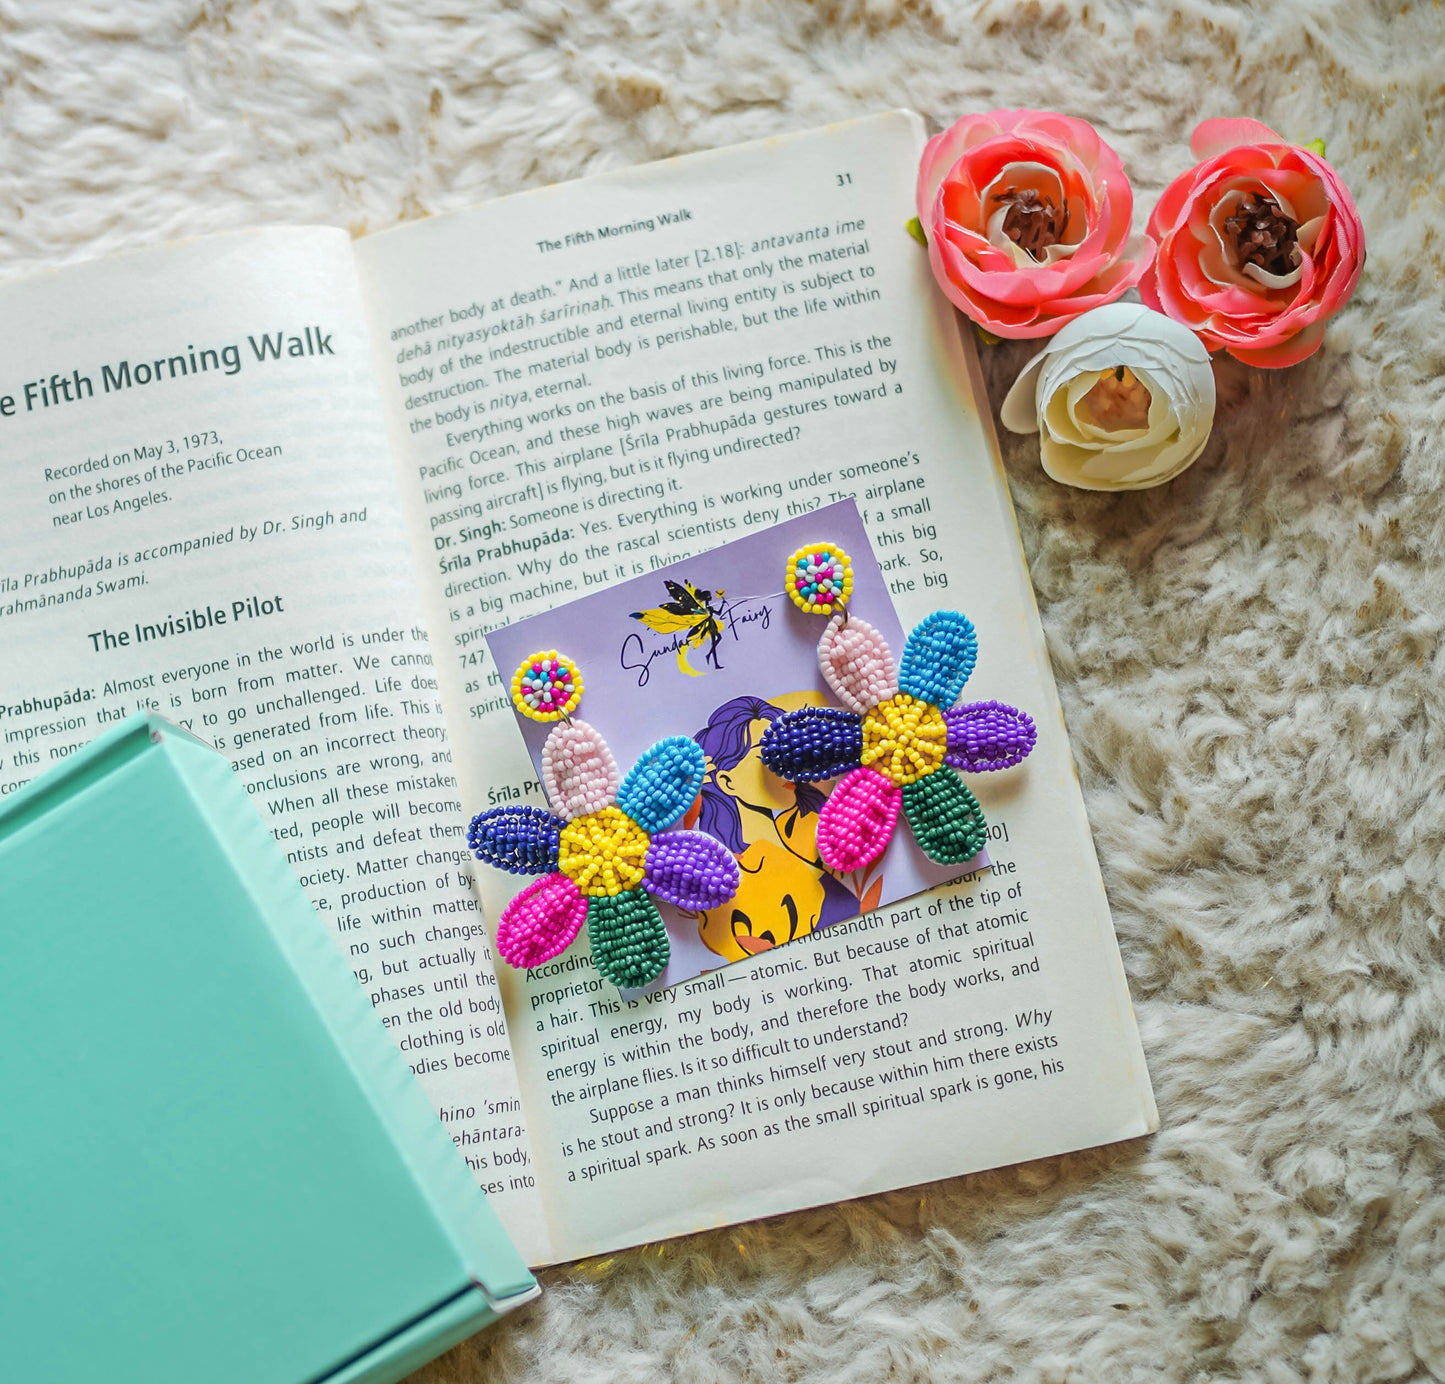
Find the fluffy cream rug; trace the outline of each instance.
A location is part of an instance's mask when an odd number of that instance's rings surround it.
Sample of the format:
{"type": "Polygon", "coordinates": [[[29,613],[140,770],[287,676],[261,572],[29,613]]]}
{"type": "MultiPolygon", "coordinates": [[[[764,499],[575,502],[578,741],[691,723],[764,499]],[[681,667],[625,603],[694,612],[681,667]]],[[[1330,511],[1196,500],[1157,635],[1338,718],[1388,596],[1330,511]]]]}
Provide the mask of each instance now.
{"type": "MultiPolygon", "coordinates": [[[[418,1381],[786,1380],[805,1381],[1126,1380],[1397,1381],[1445,1378],[1445,787],[1445,338],[1440,322],[1445,275],[1445,22],[1438,0],[1270,5],[1096,1],[1086,5],[766,4],[580,0],[95,3],[10,0],[0,7],[0,270],[8,272],[243,223],[325,221],[363,230],[583,173],[909,103],[937,122],[996,105],[1050,107],[1090,117],[1126,159],[1141,215],[1187,159],[1187,134],[1204,115],[1251,113],[1293,138],[1324,137],[1366,220],[1370,257],[1356,296],[1310,363],[1274,374],[1221,364],[1219,424],[1205,457],[1170,487],[1131,497],[1086,497],[1044,479],[1033,439],[1008,439],[1006,458],[1165,1125],[1152,1140],[916,1189],[547,1273],[544,1300],[421,1372],[418,1381]]],[[[983,353],[995,406],[1029,349],[1003,345],[983,353]]]]}

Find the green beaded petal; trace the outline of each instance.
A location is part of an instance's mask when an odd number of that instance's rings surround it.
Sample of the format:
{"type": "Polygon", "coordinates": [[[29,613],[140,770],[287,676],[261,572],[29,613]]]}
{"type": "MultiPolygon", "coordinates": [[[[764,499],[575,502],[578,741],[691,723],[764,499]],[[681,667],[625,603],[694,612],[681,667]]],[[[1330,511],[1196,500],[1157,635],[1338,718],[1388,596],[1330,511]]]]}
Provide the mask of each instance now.
{"type": "Polygon", "coordinates": [[[941,768],[902,788],[902,803],[905,816],[921,849],[935,862],[948,865],[969,861],[985,847],[987,836],[987,823],[980,805],[971,791],[951,769],[941,768]]]}
{"type": "Polygon", "coordinates": [[[660,975],[669,960],[670,944],[662,918],[650,895],[642,888],[616,895],[592,898],[588,901],[587,926],[594,962],[601,975],[621,990],[644,986],[660,975]]]}

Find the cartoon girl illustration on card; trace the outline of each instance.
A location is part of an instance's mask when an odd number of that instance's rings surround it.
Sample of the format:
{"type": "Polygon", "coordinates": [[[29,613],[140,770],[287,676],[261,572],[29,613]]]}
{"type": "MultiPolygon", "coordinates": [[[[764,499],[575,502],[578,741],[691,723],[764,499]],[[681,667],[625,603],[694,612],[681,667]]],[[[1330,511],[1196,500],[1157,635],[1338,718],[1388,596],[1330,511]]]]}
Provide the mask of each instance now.
{"type": "Polygon", "coordinates": [[[738,860],[741,878],[736,896],[727,904],[698,914],[700,939],[709,950],[730,962],[783,944],[874,907],[882,889],[882,865],[843,880],[823,866],[816,848],[817,819],[826,796],[811,784],[788,784],[766,770],[758,752],[765,729],[787,710],[826,703],[825,695],[811,691],[783,694],[767,700],[749,696],[736,697],[713,710],[706,726],[693,737],[705,754],[707,766],[696,827],[721,841],[738,860]]]}

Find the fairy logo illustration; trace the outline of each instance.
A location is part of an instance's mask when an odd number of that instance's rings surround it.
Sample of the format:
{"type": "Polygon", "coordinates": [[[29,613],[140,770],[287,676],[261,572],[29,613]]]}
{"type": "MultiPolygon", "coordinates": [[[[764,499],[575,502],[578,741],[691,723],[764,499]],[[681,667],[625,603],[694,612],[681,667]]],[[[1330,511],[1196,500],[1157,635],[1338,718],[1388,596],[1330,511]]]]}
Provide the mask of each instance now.
{"type": "Polygon", "coordinates": [[[664,585],[671,598],[657,607],[632,612],[630,616],[657,634],[678,636],[673,642],[680,671],[691,676],[701,676],[705,670],[693,667],[688,660],[688,652],[708,646],[703,661],[719,671],[718,649],[723,637],[722,621],[727,612],[724,592],[699,589],[688,579],[680,583],[665,579],[664,585]]]}
{"type": "Polygon", "coordinates": [[[619,656],[622,668],[637,672],[637,686],[648,686],[656,660],[675,653],[678,670],[690,677],[701,677],[711,670],[724,671],[719,652],[725,639],[739,641],[750,627],[764,632],[772,626],[773,612],[767,596],[751,596],[729,601],[725,590],[704,588],[685,578],[681,581],[663,580],[670,599],[655,607],[630,612],[630,617],[652,633],[666,637],[663,645],[650,647],[636,630],[624,638],[619,656]],[[703,667],[694,666],[689,655],[702,650],[703,667]]]}

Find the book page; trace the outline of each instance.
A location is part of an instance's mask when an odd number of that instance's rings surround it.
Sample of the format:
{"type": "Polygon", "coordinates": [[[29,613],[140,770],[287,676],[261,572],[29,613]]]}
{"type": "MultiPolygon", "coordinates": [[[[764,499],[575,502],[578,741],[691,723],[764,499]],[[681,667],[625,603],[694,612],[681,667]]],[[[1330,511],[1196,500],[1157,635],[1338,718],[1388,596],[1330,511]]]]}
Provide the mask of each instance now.
{"type": "MultiPolygon", "coordinates": [[[[628,1004],[594,972],[583,936],[565,956],[526,974],[502,967],[501,980],[553,1244],[565,1258],[1142,1134],[1158,1122],[1036,611],[975,367],[918,245],[905,233],[922,133],[917,118],[896,114],[539,191],[365,240],[356,248],[438,656],[437,669],[467,811],[518,801],[544,805],[500,677],[483,650],[485,631],[845,496],[855,496],[906,628],[937,607],[962,608],[977,625],[981,653],[967,698],[1008,701],[1035,716],[1040,743],[1019,771],[970,778],[990,821],[990,869],[628,1004]]],[[[768,793],[755,748],[761,722],[726,757],[742,801],[768,793]]],[[[478,887],[491,922],[524,881],[478,866],[478,887]]],[[[658,724],[656,736],[698,729],[658,724]]]]}
{"type": "Polygon", "coordinates": [[[192,242],[45,275],[0,288],[0,479],[0,794],[10,793],[131,712],[151,706],[227,754],[363,986],[509,1229],[534,1244],[541,1233],[534,1174],[486,932],[467,882],[464,815],[438,697],[436,668],[412,568],[348,238],[338,230],[262,231],[192,242]]]}

